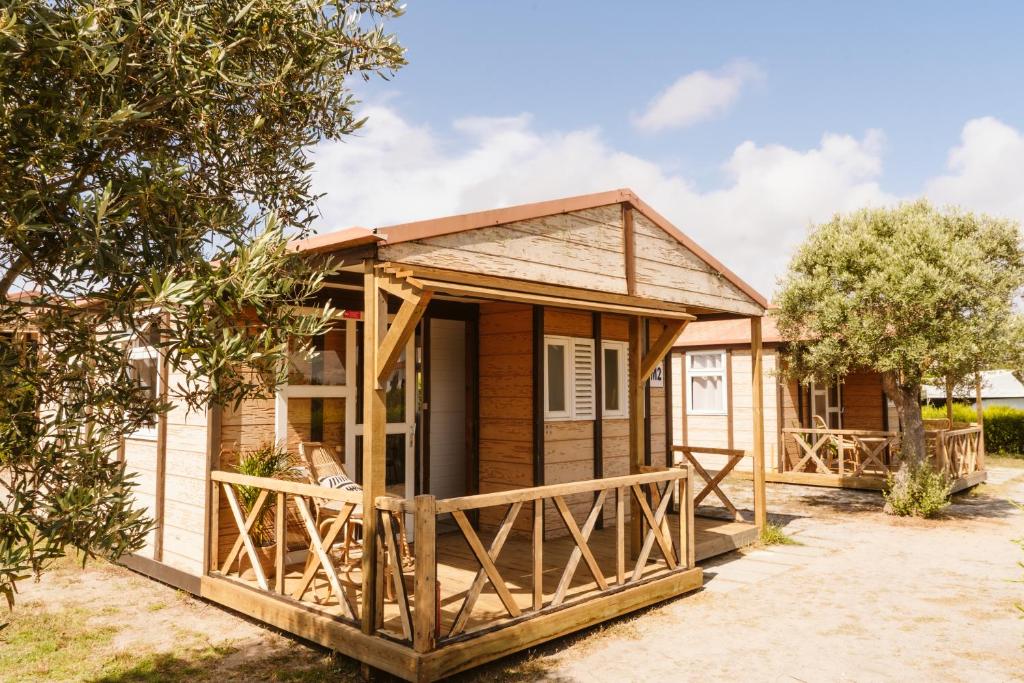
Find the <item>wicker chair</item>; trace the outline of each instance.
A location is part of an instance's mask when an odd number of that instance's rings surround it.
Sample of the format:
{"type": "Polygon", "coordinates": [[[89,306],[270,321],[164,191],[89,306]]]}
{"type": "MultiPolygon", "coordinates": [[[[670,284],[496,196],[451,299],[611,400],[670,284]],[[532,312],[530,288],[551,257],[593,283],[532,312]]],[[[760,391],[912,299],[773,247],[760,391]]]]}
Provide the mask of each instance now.
{"type": "MultiPolygon", "coordinates": [[[[319,486],[324,479],[337,476],[349,478],[337,455],[337,448],[332,448],[320,442],[299,442],[298,447],[300,460],[307,470],[309,483],[319,486]]],[[[345,529],[341,552],[346,564],[353,565],[352,549],[362,546],[355,536],[355,527],[362,529],[363,523],[362,507],[358,506],[351,515],[345,529]]],[[[317,515],[316,524],[322,535],[339,511],[331,507],[325,499],[314,499],[317,515]]]]}
{"type": "MultiPolygon", "coordinates": [[[[343,477],[351,481],[341,463],[337,448],[332,448],[320,442],[300,442],[298,447],[300,459],[307,469],[310,483],[316,485],[331,477],[343,477]]],[[[362,551],[363,542],[355,539],[355,527],[363,528],[363,513],[362,506],[357,506],[346,524],[341,552],[343,560],[348,566],[354,565],[361,556],[354,558],[352,552],[356,547],[362,551]]],[[[327,529],[336,517],[339,511],[324,500],[314,500],[317,508],[317,526],[322,535],[327,529]]],[[[412,558],[407,538],[403,515],[399,515],[399,562],[403,565],[410,563],[412,558]]],[[[386,592],[390,594],[390,583],[385,582],[386,592]]]]}

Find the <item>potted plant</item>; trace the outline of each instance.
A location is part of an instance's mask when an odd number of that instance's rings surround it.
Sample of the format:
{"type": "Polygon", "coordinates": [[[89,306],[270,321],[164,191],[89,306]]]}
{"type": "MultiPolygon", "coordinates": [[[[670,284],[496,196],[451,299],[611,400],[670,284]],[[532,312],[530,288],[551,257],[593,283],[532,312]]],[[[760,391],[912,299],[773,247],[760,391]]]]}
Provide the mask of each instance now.
{"type": "MultiPolygon", "coordinates": [[[[243,452],[235,468],[240,474],[263,478],[296,479],[296,464],[293,456],[275,443],[265,443],[256,448],[243,452]]],[[[276,496],[270,495],[264,505],[261,512],[251,526],[249,534],[256,549],[256,553],[266,576],[270,577],[274,571],[274,548],[277,543],[275,525],[276,496]]],[[[261,489],[254,487],[239,485],[236,490],[246,518],[256,503],[261,489]]],[[[248,553],[244,551],[239,554],[239,576],[246,579],[255,578],[248,553]]]]}

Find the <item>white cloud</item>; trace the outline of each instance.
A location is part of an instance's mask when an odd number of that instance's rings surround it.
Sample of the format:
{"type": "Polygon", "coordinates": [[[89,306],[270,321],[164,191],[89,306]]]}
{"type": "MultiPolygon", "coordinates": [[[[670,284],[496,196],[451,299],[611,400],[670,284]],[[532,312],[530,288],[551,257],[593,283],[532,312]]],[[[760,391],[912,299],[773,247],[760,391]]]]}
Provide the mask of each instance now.
{"type": "Polygon", "coordinates": [[[926,184],[925,193],[936,204],[955,204],[969,210],[980,211],[1024,221],[1024,194],[1021,183],[1024,172],[1024,137],[1021,132],[991,117],[969,120],[962,130],[960,144],[950,151],[947,162],[947,174],[935,178],[926,184]]]}
{"type": "Polygon", "coordinates": [[[671,128],[681,128],[712,118],[726,111],[739,97],[743,88],[751,82],[762,77],[760,69],[748,61],[736,61],[715,72],[701,70],[682,76],[653,99],[643,113],[633,119],[634,125],[641,130],[653,132],[671,128]]]}
{"type": "Polygon", "coordinates": [[[881,171],[882,134],[870,131],[861,139],[845,135],[826,134],[817,147],[805,151],[744,141],[723,165],[729,180],[724,188],[702,193],[683,175],[666,171],[656,163],[612,148],[595,128],[556,133],[537,131],[529,116],[462,119],[453,123],[454,138],[446,139],[428,127],[412,125],[389,107],[370,107],[364,112],[370,119],[360,138],[321,145],[316,151],[314,190],[326,194],[321,204],[323,231],[354,225],[376,226],[629,186],[676,225],[756,287],[770,295],[793,247],[803,239],[808,226],[836,212],[893,200],[876,183],[881,171]]]}

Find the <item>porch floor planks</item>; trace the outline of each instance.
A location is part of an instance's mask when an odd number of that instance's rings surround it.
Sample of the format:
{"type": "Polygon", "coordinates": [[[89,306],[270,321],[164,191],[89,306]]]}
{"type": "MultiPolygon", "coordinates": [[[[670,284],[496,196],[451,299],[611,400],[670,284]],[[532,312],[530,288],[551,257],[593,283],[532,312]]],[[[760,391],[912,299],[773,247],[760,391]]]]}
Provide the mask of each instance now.
{"type": "MultiPolygon", "coordinates": [[[[440,588],[441,638],[446,637],[479,565],[459,532],[438,533],[437,543],[438,577],[440,588]]],[[[512,534],[495,563],[516,603],[525,614],[532,611],[532,565],[531,542],[528,537],[512,534]]],[[[696,516],[695,521],[696,556],[699,561],[754,543],[758,537],[754,524],[696,516]]],[[[544,541],[543,601],[547,604],[553,595],[575,544],[568,535],[544,541]]],[[[496,625],[510,618],[491,584],[487,581],[479,597],[464,632],[496,625]]],[[[592,531],[589,545],[609,585],[614,585],[616,556],[614,525],[592,531]]],[[[341,616],[342,610],[334,595],[313,605],[313,586],[317,587],[321,596],[326,595],[326,581],[320,572],[303,597],[303,602],[317,610],[335,616],[341,616]]],[[[566,602],[592,592],[596,595],[596,584],[582,562],[577,569],[566,596],[566,602]]],[[[339,565],[338,576],[353,605],[360,606],[360,570],[358,564],[351,568],[339,565]]],[[[389,634],[400,638],[401,630],[397,603],[385,599],[383,627],[389,634]]],[[[644,579],[664,573],[667,567],[656,544],[643,575],[644,579]]],[[[290,594],[302,576],[303,563],[290,566],[285,578],[285,593],[290,594]]],[[[673,542],[678,538],[678,516],[668,515],[673,542]]],[[[481,541],[486,547],[495,533],[493,528],[479,531],[481,541]]],[[[407,587],[412,585],[412,573],[410,569],[406,574],[407,587]]],[[[627,569],[631,569],[634,562],[629,559],[627,542],[627,569]]]]}

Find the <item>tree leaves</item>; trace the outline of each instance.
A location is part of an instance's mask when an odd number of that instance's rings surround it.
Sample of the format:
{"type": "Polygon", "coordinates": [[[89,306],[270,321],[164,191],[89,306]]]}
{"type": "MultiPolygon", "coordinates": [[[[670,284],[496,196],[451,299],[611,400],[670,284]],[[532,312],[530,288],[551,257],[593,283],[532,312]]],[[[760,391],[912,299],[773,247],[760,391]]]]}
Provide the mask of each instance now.
{"type": "Polygon", "coordinates": [[[350,77],[387,76],[404,63],[403,50],[381,25],[402,11],[392,0],[314,3],[285,0],[210,0],[199,5],[178,0],[117,0],[81,1],[9,0],[0,11],[0,390],[0,592],[13,598],[16,582],[74,546],[89,555],[118,556],[143,544],[149,523],[133,509],[132,481],[112,457],[122,436],[133,433],[170,405],[145,393],[131,373],[126,345],[150,338],[155,324],[159,355],[185,379],[168,398],[201,410],[212,402],[228,404],[271,392],[284,377],[290,339],[317,334],[334,313],[316,299],[331,264],[301,258],[286,247],[289,240],[309,235],[316,212],[307,149],[321,139],[345,136],[360,126],[349,87],[350,77]],[[36,290],[35,294],[4,299],[11,287],[36,290]]]}

